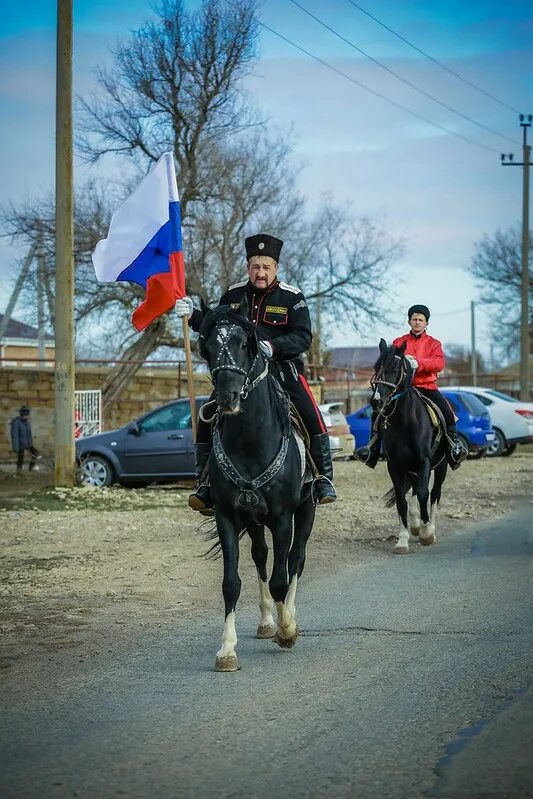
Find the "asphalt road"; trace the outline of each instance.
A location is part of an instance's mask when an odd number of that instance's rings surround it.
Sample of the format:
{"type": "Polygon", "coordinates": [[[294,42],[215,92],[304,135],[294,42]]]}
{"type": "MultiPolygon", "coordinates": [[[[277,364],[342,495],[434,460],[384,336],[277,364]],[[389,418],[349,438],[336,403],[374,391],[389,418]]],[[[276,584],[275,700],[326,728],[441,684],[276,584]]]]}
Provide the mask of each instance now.
{"type": "Polygon", "coordinates": [[[375,798],[510,799],[533,796],[533,691],[529,683],[532,645],[532,505],[523,505],[504,519],[449,535],[432,548],[414,547],[411,555],[377,559],[307,585],[304,577],[299,594],[299,620],[303,633],[293,651],[282,651],[273,642],[253,639],[257,611],[245,606],[238,615],[240,673],[219,675],[212,670],[223,619],[203,618],[184,634],[166,630],[97,664],[83,663],[75,670],[33,676],[32,690],[5,691],[1,709],[0,796],[4,799],[59,797],[149,797],[153,799],[184,797],[239,799],[274,796],[375,798]]]}

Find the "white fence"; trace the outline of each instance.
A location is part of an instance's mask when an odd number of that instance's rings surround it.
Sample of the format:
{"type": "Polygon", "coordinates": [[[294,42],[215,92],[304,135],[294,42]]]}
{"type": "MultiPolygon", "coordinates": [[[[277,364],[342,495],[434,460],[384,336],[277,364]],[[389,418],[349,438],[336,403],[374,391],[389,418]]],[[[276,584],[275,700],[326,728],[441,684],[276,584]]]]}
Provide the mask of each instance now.
{"type": "Polygon", "coordinates": [[[75,439],[82,437],[96,434],[102,432],[102,407],[101,390],[75,390],[75,439]]]}

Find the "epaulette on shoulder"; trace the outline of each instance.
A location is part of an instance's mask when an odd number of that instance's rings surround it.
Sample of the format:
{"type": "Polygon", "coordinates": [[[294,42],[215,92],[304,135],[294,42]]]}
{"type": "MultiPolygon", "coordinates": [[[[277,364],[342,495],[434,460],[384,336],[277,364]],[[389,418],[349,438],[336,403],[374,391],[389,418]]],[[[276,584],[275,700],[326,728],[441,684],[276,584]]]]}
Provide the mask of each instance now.
{"type": "Polygon", "coordinates": [[[286,290],[292,293],[296,294],[300,294],[301,290],[298,288],[281,281],[280,281],[279,285],[281,289],[286,290]]]}
{"type": "Polygon", "coordinates": [[[230,291],[237,288],[245,286],[248,282],[248,279],[246,279],[229,286],[228,291],[230,291]]]}

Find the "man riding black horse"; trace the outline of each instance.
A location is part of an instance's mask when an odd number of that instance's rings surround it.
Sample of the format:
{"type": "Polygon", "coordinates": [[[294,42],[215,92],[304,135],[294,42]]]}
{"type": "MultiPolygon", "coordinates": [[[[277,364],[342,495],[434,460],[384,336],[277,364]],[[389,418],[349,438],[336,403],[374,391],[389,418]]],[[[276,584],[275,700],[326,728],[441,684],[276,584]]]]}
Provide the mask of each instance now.
{"type": "MultiPolygon", "coordinates": [[[[249,319],[256,326],[261,348],[265,356],[277,364],[283,390],[287,393],[303,421],[309,434],[311,455],[319,473],[315,483],[316,498],[319,504],[334,502],[337,497],[332,482],[333,474],[329,438],[322,416],[303,373],[301,354],[308,350],[312,341],[311,323],[308,307],[302,292],[297,288],[279,281],[277,277],[279,257],[284,242],[268,234],[259,234],[245,239],[248,278],[229,287],[218,303],[236,310],[244,296],[248,299],[249,319]]],[[[189,506],[203,513],[212,508],[209,483],[201,481],[212,447],[211,426],[199,419],[196,446],[196,472],[199,483],[196,492],[189,496],[189,506]]],[[[178,317],[188,316],[193,331],[199,332],[205,313],[193,307],[192,298],[186,297],[175,304],[178,317]]]]}
{"type": "MultiPolygon", "coordinates": [[[[431,315],[427,306],[419,304],[411,307],[408,312],[408,321],[411,331],[395,339],[392,343],[394,347],[399,347],[405,342],[405,357],[410,363],[414,371],[413,385],[422,394],[427,397],[439,408],[445,421],[447,437],[454,444],[449,446],[448,462],[452,469],[457,469],[468,453],[458,438],[454,414],[446,399],[437,389],[437,375],[444,367],[445,361],[441,342],[429,335],[426,330],[431,315]]],[[[378,461],[381,449],[381,430],[374,431],[378,413],[373,410],[371,426],[371,439],[368,446],[359,447],[356,451],[357,458],[371,468],[375,467],[378,461]]]]}

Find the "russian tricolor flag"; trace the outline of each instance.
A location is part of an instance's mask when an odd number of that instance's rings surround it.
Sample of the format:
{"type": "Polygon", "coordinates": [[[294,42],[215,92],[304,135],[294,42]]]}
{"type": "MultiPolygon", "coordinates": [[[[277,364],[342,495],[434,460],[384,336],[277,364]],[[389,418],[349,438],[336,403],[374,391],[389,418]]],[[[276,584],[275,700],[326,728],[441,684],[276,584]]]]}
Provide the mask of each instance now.
{"type": "Polygon", "coordinates": [[[174,307],[176,300],[185,297],[185,278],[181,226],[181,215],[173,155],[169,152],[162,155],[153,169],[142,181],[136,190],[113,214],[107,238],[99,241],[92,256],[97,279],[101,282],[133,281],[146,289],[146,298],[132,314],[132,323],[138,331],[142,331],[154,320],[174,307]]]}

